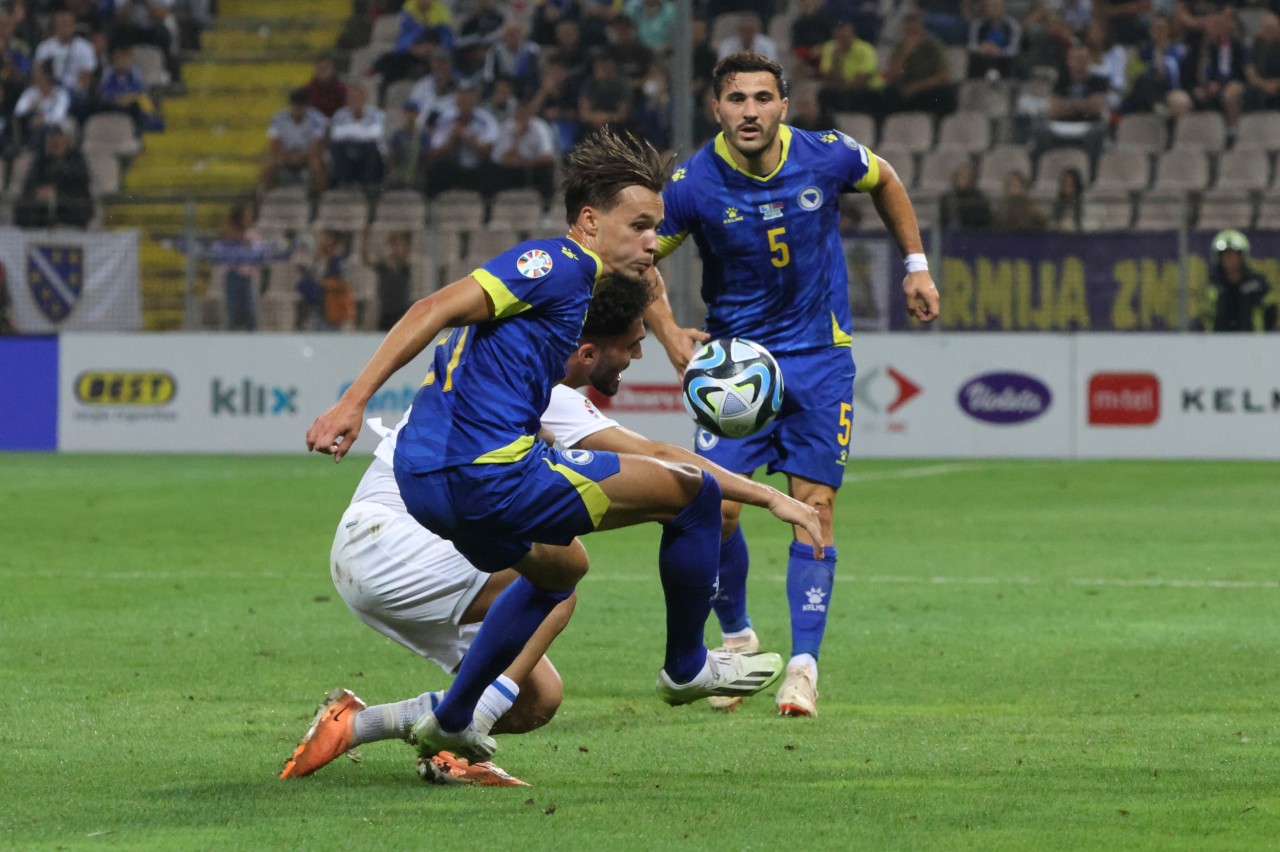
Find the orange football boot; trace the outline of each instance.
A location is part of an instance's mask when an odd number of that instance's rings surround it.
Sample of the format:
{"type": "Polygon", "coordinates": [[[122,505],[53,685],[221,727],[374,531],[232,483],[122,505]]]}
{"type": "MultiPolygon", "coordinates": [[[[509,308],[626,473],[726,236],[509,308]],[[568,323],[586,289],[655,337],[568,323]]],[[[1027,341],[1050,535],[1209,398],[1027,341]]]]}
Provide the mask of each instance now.
{"type": "Polygon", "coordinates": [[[515,778],[491,762],[472,763],[447,751],[440,751],[429,759],[419,757],[418,771],[423,780],[433,784],[452,785],[462,784],[484,786],[532,786],[527,783],[515,778]]]}
{"type": "Polygon", "coordinates": [[[335,687],[326,697],[313,722],[279,775],[281,779],[302,777],[315,772],[352,748],[354,736],[354,721],[356,713],[366,708],[366,704],[349,690],[335,687]]]}

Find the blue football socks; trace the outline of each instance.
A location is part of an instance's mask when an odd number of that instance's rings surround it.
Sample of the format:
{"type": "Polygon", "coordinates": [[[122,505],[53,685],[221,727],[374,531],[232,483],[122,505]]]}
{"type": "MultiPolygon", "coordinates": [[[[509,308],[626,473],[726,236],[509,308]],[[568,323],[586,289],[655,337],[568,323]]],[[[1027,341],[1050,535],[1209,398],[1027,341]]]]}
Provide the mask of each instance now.
{"type": "Polygon", "coordinates": [[[749,555],[746,540],[739,525],[730,536],[720,543],[720,553],[718,591],[713,604],[723,634],[741,633],[752,625],[747,613],[746,598],[746,587],[749,565],[749,555]]]}
{"type": "Polygon", "coordinates": [[[524,577],[520,577],[495,599],[463,660],[456,679],[435,711],[436,718],[444,731],[461,731],[471,722],[474,710],[482,694],[515,659],[530,638],[555,606],[572,595],[572,591],[555,592],[537,587],[524,577]]]}
{"type": "Polygon", "coordinates": [[[667,641],[664,668],[668,677],[678,684],[689,683],[699,674],[706,660],[704,637],[705,623],[710,614],[719,566],[721,521],[720,514],[721,491],[717,482],[704,471],[701,487],[695,499],[668,523],[664,524],[659,553],[659,567],[667,611],[667,641]]]}
{"type": "Polygon", "coordinates": [[[826,545],[824,559],[815,561],[811,545],[793,541],[790,547],[786,582],[792,629],[792,657],[807,653],[817,660],[826,624],[829,603],[832,590],[837,556],[835,545],[826,545]]]}

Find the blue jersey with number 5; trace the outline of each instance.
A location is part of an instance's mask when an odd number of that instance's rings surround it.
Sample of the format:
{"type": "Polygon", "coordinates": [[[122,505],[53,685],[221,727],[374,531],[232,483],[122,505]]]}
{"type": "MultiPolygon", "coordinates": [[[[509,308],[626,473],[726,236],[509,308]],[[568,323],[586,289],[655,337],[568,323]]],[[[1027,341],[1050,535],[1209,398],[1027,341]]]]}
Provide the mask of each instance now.
{"type": "Polygon", "coordinates": [[[455,329],[434,349],[433,365],[414,400],[411,415],[397,443],[395,465],[398,470],[421,473],[467,464],[513,462],[524,456],[532,446],[553,387],[565,374],[566,362],[576,347],[592,293],[601,272],[601,260],[570,238],[527,241],[493,259],[472,273],[494,304],[494,318],[490,321],[455,329]]]}
{"type": "Polygon", "coordinates": [[[659,230],[661,257],[671,252],[690,234],[698,246],[703,263],[702,298],[707,307],[706,329],[714,338],[740,336],[755,341],[778,355],[849,345],[852,320],[849,304],[847,267],[839,233],[839,193],[870,190],[879,180],[878,162],[870,150],[839,131],[809,132],[783,125],[778,129],[783,149],[779,166],[763,178],[743,172],[732,160],[722,133],[678,167],[664,193],[665,219],[659,230]]]}

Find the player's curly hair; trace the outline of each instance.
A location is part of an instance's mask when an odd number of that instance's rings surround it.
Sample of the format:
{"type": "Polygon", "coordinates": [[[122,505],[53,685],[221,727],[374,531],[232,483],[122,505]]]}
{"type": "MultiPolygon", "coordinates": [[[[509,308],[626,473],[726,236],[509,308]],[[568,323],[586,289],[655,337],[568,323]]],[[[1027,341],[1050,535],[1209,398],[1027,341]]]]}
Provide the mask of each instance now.
{"type": "Polygon", "coordinates": [[[628,186],[639,185],[657,193],[661,192],[670,173],[670,160],[661,156],[651,144],[627,132],[617,132],[606,125],[592,133],[571,150],[564,163],[562,180],[567,222],[571,225],[576,222],[581,211],[588,206],[604,211],[612,209],[618,202],[618,194],[628,186]]]}
{"type": "Polygon", "coordinates": [[[713,89],[716,100],[720,98],[724,83],[728,78],[739,73],[747,73],[766,72],[774,76],[780,97],[787,97],[788,88],[783,69],[779,63],[763,55],[750,52],[738,52],[721,59],[715,66],[713,72],[713,89]]]}
{"type": "Polygon", "coordinates": [[[619,276],[605,275],[597,283],[580,336],[580,340],[599,341],[624,334],[644,312],[653,301],[656,294],[650,284],[644,281],[632,281],[619,276]]]}

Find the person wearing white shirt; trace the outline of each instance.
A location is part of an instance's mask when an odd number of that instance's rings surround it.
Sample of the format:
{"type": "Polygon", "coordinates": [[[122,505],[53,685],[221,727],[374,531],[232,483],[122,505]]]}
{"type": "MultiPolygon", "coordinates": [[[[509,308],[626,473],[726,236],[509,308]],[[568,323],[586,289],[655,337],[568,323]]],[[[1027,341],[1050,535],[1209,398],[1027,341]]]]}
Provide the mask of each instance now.
{"type": "Polygon", "coordinates": [[[71,105],[69,93],[55,80],[52,61],[47,60],[33,65],[32,84],[22,94],[15,105],[14,114],[24,145],[38,151],[43,149],[43,136],[47,128],[61,125],[68,117],[71,105]]]}
{"type": "Polygon", "coordinates": [[[441,114],[432,131],[426,190],[427,196],[433,196],[448,189],[460,188],[484,191],[488,184],[484,174],[493,146],[498,140],[498,124],[490,113],[479,106],[479,94],[474,84],[468,82],[460,85],[456,94],[454,108],[441,114]]]}
{"type": "Polygon", "coordinates": [[[339,109],[331,120],[329,142],[330,155],[333,163],[332,187],[355,184],[367,189],[376,188],[381,182],[384,172],[384,142],[386,130],[385,115],[381,109],[368,103],[370,94],[364,84],[356,82],[347,87],[347,105],[339,109]]]}
{"type": "Polygon", "coordinates": [[[440,115],[454,109],[454,96],[458,83],[451,54],[447,49],[437,48],[432,53],[430,59],[430,72],[418,80],[410,91],[408,99],[417,104],[419,109],[417,120],[419,128],[426,128],[436,122],[440,115]]]}
{"type": "Polygon", "coordinates": [[[70,92],[73,98],[86,98],[91,91],[93,75],[98,66],[97,55],[89,41],[76,35],[76,19],[70,11],[59,11],[53,18],[53,35],[38,45],[33,57],[33,64],[37,65],[47,60],[51,61],[55,79],[70,92]]]}
{"type": "Polygon", "coordinates": [[[761,33],[759,19],[752,14],[742,14],[739,18],[736,32],[721,41],[717,50],[718,58],[722,59],[730,55],[741,52],[747,52],[759,54],[775,61],[779,61],[778,48],[773,39],[761,33]]]}
{"type": "Polygon", "coordinates": [[[549,208],[554,191],[554,166],[557,149],[554,132],[547,122],[535,114],[533,106],[528,102],[517,105],[513,116],[502,124],[491,155],[494,167],[491,171],[491,191],[528,187],[536,188],[543,198],[543,209],[549,208]]]}
{"type": "Polygon", "coordinates": [[[320,193],[327,187],[327,173],[324,161],[324,142],[328,127],[328,121],[323,114],[310,106],[306,90],[299,88],[290,93],[288,107],[279,111],[272,117],[267,133],[269,143],[264,165],[258,182],[262,192],[273,187],[281,171],[295,174],[305,170],[309,175],[313,192],[320,193]]]}

